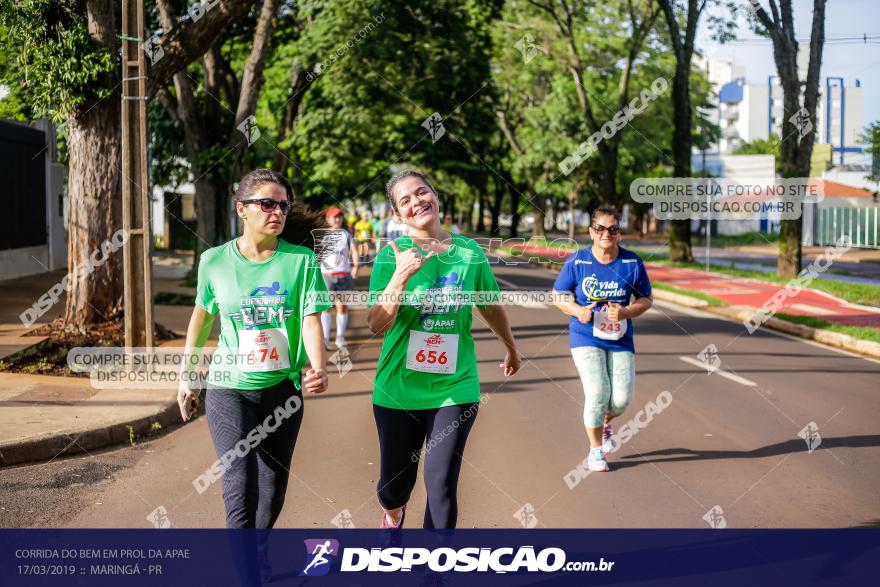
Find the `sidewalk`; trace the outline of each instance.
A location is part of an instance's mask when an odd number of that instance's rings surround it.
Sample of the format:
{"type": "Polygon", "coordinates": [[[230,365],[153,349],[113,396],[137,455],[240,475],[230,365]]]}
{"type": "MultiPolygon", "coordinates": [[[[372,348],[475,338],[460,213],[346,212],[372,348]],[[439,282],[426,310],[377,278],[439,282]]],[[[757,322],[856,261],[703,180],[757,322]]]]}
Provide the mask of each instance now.
{"type": "MultiPolygon", "coordinates": [[[[94,389],[88,377],[62,377],[0,372],[0,467],[28,462],[53,459],[59,456],[93,450],[129,442],[180,423],[175,389],[148,390],[126,389],[94,389]]],[[[31,327],[24,327],[18,315],[65,276],[64,270],[23,278],[0,282],[0,296],[5,301],[0,308],[0,359],[42,341],[46,337],[27,335],[31,331],[60,316],[65,308],[63,298],[31,327]]],[[[194,294],[194,289],[180,285],[180,280],[186,273],[185,258],[159,259],[154,265],[154,291],[194,294]]],[[[185,333],[192,308],[187,306],[155,305],[155,320],[178,333],[185,333]]],[[[183,338],[163,342],[161,346],[182,345],[183,338]]]]}

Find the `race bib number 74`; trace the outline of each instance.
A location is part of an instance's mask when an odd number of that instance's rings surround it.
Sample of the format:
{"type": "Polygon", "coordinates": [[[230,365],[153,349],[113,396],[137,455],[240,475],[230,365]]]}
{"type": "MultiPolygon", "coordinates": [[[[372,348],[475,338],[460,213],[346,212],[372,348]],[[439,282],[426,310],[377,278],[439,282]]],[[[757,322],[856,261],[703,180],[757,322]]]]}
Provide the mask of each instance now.
{"type": "Polygon", "coordinates": [[[411,330],[407,352],[407,369],[422,372],[445,374],[451,374],[456,372],[459,335],[431,333],[411,330]]]}
{"type": "Polygon", "coordinates": [[[238,332],[239,352],[238,366],[242,372],[265,372],[286,369],[290,366],[287,334],[285,330],[278,328],[268,328],[260,330],[243,330],[238,332]]]}

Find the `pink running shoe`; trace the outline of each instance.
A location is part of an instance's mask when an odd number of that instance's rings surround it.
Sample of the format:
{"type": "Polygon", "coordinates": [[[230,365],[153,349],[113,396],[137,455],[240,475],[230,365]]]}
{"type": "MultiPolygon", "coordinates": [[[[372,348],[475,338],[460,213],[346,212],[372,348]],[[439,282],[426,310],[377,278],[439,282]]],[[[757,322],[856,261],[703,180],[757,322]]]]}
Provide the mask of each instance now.
{"type": "Polygon", "coordinates": [[[389,522],[388,520],[388,516],[383,512],[381,521],[380,525],[380,529],[398,529],[402,528],[405,519],[406,509],[406,504],[402,508],[400,520],[396,525],[389,522]]]}

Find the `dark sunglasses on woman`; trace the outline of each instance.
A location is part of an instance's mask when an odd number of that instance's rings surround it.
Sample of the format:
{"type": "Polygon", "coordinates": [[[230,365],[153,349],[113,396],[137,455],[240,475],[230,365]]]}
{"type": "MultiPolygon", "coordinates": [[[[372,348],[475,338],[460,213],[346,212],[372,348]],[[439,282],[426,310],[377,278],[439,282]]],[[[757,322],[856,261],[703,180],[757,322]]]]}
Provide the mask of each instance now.
{"type": "Polygon", "coordinates": [[[289,200],[282,201],[278,201],[268,198],[263,198],[261,199],[254,199],[240,200],[240,203],[244,204],[255,203],[259,203],[262,211],[266,213],[270,213],[274,211],[276,207],[280,206],[282,214],[286,215],[290,211],[292,204],[289,200]]]}
{"type": "Polygon", "coordinates": [[[621,229],[620,225],[615,225],[608,227],[598,224],[593,224],[591,227],[596,233],[600,235],[604,234],[607,230],[610,235],[616,235],[620,233],[621,229]]]}

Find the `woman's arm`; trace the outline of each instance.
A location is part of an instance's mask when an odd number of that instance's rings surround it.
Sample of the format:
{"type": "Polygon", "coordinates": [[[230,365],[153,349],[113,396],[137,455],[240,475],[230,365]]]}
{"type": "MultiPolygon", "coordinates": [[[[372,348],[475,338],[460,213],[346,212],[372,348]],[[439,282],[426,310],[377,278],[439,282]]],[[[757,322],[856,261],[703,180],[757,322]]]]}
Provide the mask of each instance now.
{"type": "Polygon", "coordinates": [[[354,239],[352,237],[349,242],[349,251],[351,266],[351,275],[353,279],[357,278],[359,271],[359,253],[357,245],[354,239]]]}
{"type": "Polygon", "coordinates": [[[193,359],[209,337],[213,324],[214,316],[197,306],[194,309],[188,326],[184,349],[184,359],[180,374],[178,393],[178,401],[181,412],[182,420],[188,421],[192,413],[198,408],[199,390],[192,390],[188,383],[190,373],[194,372],[199,362],[199,358],[193,359]]]}
{"type": "Polygon", "coordinates": [[[629,306],[622,306],[618,304],[609,304],[608,313],[609,320],[620,321],[635,318],[641,315],[653,306],[653,300],[652,295],[635,299],[629,306]]]}
{"type": "Polygon", "coordinates": [[[582,306],[575,301],[574,295],[569,292],[561,292],[554,290],[553,295],[554,301],[554,305],[565,314],[576,318],[582,323],[589,323],[592,319],[592,310],[597,305],[597,301],[586,306],[582,306]]]}
{"type": "Polygon", "coordinates": [[[478,307],[478,309],[488,324],[491,329],[506,347],[506,354],[504,362],[499,365],[504,371],[505,376],[509,377],[516,373],[520,368],[520,356],[510,327],[508,318],[503,307],[499,305],[490,305],[483,307],[478,307]]]}
{"type": "Polygon", "coordinates": [[[302,334],[304,347],[311,366],[302,379],[302,387],[305,392],[318,394],[326,391],[328,384],[328,379],[326,371],[326,357],[323,342],[323,332],[320,320],[320,313],[315,313],[302,317],[302,334]]]}
{"type": "Polygon", "coordinates": [[[383,297],[376,301],[368,310],[367,319],[372,334],[383,334],[390,329],[398,313],[401,295],[405,292],[407,283],[410,277],[419,271],[426,261],[433,256],[433,251],[424,257],[416,247],[412,247],[402,252],[393,240],[389,244],[394,252],[396,268],[391,278],[382,293],[383,297]]]}

